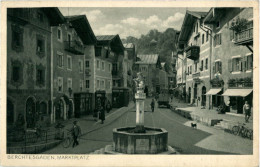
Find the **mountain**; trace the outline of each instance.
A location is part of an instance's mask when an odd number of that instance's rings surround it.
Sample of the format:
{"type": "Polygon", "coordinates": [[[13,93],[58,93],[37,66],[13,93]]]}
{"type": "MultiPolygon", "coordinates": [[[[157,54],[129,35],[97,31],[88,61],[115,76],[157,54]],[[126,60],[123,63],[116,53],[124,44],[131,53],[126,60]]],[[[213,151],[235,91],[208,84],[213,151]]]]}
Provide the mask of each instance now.
{"type": "Polygon", "coordinates": [[[125,39],[121,39],[123,43],[134,43],[136,46],[136,50],[137,54],[159,54],[161,59],[161,62],[166,62],[166,69],[164,70],[168,71],[172,68],[168,67],[170,66],[171,57],[172,53],[176,51],[177,35],[178,31],[172,28],[168,28],[163,32],[159,32],[158,30],[154,29],[149,31],[146,35],[141,35],[140,39],[130,36],[125,39]]]}

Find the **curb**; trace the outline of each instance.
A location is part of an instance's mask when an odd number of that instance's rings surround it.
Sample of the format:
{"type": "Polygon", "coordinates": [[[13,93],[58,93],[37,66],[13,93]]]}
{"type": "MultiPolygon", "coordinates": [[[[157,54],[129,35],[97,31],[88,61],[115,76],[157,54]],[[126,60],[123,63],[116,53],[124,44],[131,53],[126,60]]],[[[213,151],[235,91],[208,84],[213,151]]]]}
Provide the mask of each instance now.
{"type": "MultiPolygon", "coordinates": [[[[102,128],[109,125],[120,118],[121,117],[129,110],[135,107],[133,106],[129,106],[131,107],[123,107],[119,109],[116,111],[114,112],[121,112],[121,113],[117,115],[105,124],[101,124],[97,127],[95,127],[92,129],[86,132],[82,133],[82,136],[92,132],[94,131],[102,128]]],[[[100,122],[102,121],[97,121],[100,122]]]]}

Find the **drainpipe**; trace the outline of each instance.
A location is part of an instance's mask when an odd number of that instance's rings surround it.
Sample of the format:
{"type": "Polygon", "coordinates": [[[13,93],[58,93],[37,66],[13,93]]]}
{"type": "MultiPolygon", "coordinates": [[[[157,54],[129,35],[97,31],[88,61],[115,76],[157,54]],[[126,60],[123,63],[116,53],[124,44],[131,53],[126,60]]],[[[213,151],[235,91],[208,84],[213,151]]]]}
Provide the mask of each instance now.
{"type": "MultiPolygon", "coordinates": [[[[51,98],[50,97],[51,103],[51,109],[50,111],[51,123],[55,123],[54,114],[55,116],[54,111],[53,96],[53,83],[54,85],[53,78],[53,33],[51,33],[51,55],[50,70],[51,68],[50,75],[51,73],[50,82],[50,88],[51,86],[50,90],[51,98]]],[[[53,28],[54,27],[51,27],[51,32],[53,28]]]]}

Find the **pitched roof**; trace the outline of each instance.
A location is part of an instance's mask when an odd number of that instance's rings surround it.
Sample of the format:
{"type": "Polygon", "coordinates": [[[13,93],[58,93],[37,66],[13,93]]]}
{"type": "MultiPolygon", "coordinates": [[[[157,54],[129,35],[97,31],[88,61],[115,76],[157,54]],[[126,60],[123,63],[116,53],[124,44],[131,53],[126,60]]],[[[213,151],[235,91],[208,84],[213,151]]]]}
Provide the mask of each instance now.
{"type": "Polygon", "coordinates": [[[194,22],[198,19],[200,19],[204,18],[207,14],[209,12],[203,12],[191,11],[187,10],[185,15],[184,20],[182,25],[181,30],[178,41],[179,43],[179,44],[184,42],[188,40],[189,34],[191,33],[193,26],[194,22]]]}
{"type": "Polygon", "coordinates": [[[61,12],[60,11],[57,7],[44,7],[46,8],[41,8],[45,13],[48,17],[50,21],[51,26],[56,26],[60,24],[64,23],[65,19],[61,12]]]}
{"type": "Polygon", "coordinates": [[[99,36],[96,36],[97,40],[100,41],[109,41],[115,38],[117,36],[115,35],[103,35],[99,36]]]}
{"type": "Polygon", "coordinates": [[[96,36],[98,46],[99,45],[111,45],[109,46],[113,49],[111,50],[117,51],[123,53],[124,51],[124,47],[120,38],[118,34],[116,35],[104,35],[96,36]]]}
{"type": "Polygon", "coordinates": [[[88,44],[94,44],[98,41],[97,40],[91,27],[87,19],[86,15],[75,15],[73,16],[66,16],[65,18],[71,23],[73,27],[76,31],[77,33],[80,37],[83,43],[87,45],[88,44]]]}
{"type": "Polygon", "coordinates": [[[134,44],[132,43],[125,43],[127,44],[123,44],[125,48],[134,48],[134,44]]]}
{"type": "Polygon", "coordinates": [[[158,59],[158,54],[153,54],[149,55],[137,55],[137,56],[140,60],[141,61],[137,61],[136,64],[156,64],[158,59]]]}

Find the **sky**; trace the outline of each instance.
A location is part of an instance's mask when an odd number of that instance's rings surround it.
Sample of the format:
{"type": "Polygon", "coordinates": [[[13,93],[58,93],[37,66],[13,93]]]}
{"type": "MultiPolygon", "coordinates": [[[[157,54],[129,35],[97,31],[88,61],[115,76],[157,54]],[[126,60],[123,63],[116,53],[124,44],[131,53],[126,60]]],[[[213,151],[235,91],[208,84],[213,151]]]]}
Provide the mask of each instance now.
{"type": "Polygon", "coordinates": [[[133,36],[139,38],[142,34],[144,35],[148,33],[152,29],[156,29],[161,32],[165,31],[168,28],[173,28],[177,30],[181,29],[182,24],[186,11],[186,10],[195,11],[209,11],[210,8],[150,8],[122,7],[118,8],[98,7],[87,7],[82,8],[59,8],[64,16],[79,15],[86,15],[87,18],[96,36],[97,35],[112,35],[119,34],[120,38],[125,38],[128,36],[133,36]]]}

